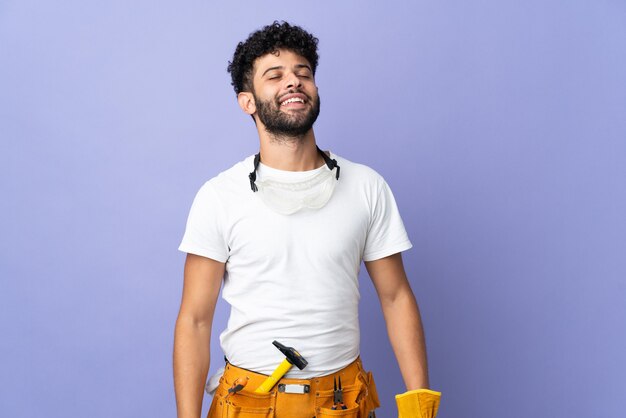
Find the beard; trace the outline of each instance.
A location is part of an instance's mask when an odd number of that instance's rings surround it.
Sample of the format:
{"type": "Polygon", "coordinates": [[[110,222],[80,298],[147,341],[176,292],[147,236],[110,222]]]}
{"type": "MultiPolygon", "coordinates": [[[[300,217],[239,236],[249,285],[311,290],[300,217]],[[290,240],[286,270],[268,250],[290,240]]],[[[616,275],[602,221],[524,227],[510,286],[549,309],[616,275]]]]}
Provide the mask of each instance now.
{"type": "Polygon", "coordinates": [[[285,112],[281,111],[278,99],[262,101],[254,95],[257,113],[259,119],[264,125],[267,132],[276,138],[295,137],[303,137],[312,127],[320,112],[320,102],[319,95],[315,98],[307,97],[307,101],[311,104],[311,108],[294,111],[285,112]]]}

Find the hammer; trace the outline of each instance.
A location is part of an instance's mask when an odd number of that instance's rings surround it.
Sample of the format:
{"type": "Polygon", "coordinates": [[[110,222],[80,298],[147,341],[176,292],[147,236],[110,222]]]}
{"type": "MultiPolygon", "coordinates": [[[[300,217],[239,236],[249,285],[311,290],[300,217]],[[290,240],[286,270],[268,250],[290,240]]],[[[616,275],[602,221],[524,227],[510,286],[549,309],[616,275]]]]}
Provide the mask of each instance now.
{"type": "Polygon", "coordinates": [[[255,391],[257,393],[268,393],[281,378],[287,373],[290,368],[294,365],[301,370],[305,368],[308,363],[294,348],[285,346],[277,341],[273,341],[272,344],[278,348],[286,357],[278,367],[274,371],[255,391]]]}

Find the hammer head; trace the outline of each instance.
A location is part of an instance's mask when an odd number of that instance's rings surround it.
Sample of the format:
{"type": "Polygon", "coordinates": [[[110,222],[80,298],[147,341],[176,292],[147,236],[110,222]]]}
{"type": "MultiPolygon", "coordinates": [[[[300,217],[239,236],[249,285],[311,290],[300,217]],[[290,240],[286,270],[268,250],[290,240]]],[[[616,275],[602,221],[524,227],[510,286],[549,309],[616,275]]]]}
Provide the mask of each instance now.
{"type": "Polygon", "coordinates": [[[273,341],[273,345],[277,347],[285,356],[289,362],[297,367],[301,370],[307,366],[308,362],[292,347],[287,347],[277,341],[273,341]]]}

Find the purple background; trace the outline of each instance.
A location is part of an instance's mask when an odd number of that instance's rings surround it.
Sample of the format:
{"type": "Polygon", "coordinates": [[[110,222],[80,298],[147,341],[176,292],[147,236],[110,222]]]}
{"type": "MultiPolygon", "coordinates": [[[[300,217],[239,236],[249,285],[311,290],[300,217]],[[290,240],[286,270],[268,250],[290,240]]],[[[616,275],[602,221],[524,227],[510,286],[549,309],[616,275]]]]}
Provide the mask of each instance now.
{"type": "MultiPolygon", "coordinates": [[[[368,164],[385,176],[394,191],[415,248],[405,253],[405,264],[424,316],[433,388],[444,391],[440,417],[623,417],[626,406],[626,88],[626,4],[622,1],[459,1],[290,3],[273,1],[221,4],[205,1],[4,1],[0,3],[0,280],[0,415],[4,417],[162,417],[175,415],[171,365],[173,328],[180,298],[184,255],[176,251],[194,194],[204,181],[258,149],[253,122],[238,109],[225,68],[237,42],[274,19],[287,19],[312,31],[320,38],[321,60],[317,79],[323,104],[316,131],[320,145],[352,160],[368,164]]],[[[396,416],[393,394],[404,391],[371,283],[362,275],[362,355],[367,367],[375,372],[382,403],[380,418],[396,416]]],[[[227,307],[220,303],[214,333],[212,371],[222,363],[216,337],[226,321],[227,307]]]]}

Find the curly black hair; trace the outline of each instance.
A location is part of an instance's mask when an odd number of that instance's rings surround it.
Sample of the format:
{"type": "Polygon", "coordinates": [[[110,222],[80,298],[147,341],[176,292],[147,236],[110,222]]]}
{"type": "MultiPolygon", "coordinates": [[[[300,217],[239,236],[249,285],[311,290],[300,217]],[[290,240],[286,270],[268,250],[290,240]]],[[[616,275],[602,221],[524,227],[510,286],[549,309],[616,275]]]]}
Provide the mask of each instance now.
{"type": "Polygon", "coordinates": [[[317,51],[318,39],[298,26],[283,22],[274,21],[271,25],[266,26],[250,34],[245,42],[240,42],[237,46],[232,60],[228,64],[227,71],[231,74],[232,84],[236,94],[245,91],[252,91],[252,70],[254,62],[257,58],[269,53],[274,53],[281,48],[289,50],[307,59],[314,76],[319,58],[317,51]]]}

